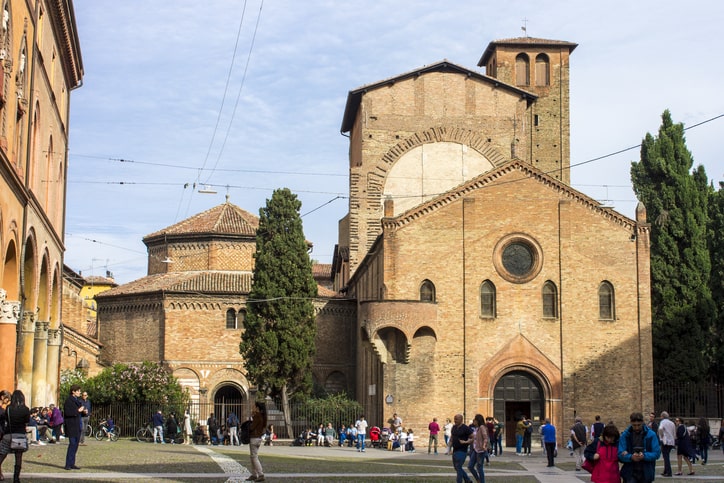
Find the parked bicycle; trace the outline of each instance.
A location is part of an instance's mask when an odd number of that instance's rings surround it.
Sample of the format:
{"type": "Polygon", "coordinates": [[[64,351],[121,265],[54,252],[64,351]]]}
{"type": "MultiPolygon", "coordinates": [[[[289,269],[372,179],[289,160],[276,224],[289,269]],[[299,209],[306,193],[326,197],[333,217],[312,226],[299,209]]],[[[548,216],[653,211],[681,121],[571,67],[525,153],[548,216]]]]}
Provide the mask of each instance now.
{"type": "Polygon", "coordinates": [[[93,428],[89,422],[86,426],[85,431],[85,437],[89,437],[87,438],[93,437],[94,433],[93,428]]]}
{"type": "Polygon", "coordinates": [[[145,427],[138,429],[136,433],[136,439],[140,442],[146,442],[150,443],[154,441],[153,428],[149,422],[145,427]]]}
{"type": "Polygon", "coordinates": [[[113,442],[117,441],[119,436],[117,431],[117,427],[110,428],[107,420],[104,419],[99,422],[99,429],[96,431],[95,436],[96,440],[108,439],[113,442]]]}

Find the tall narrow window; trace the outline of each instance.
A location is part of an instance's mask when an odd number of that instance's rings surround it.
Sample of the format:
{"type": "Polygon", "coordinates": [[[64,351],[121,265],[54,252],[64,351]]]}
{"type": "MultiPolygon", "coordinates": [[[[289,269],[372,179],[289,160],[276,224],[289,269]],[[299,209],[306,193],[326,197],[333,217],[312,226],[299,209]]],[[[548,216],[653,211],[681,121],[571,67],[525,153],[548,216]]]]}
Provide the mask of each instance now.
{"type": "Polygon", "coordinates": [[[527,54],[521,53],[516,58],[516,85],[526,86],[530,84],[530,63],[529,58],[527,54]]]}
{"type": "Polygon", "coordinates": [[[420,301],[427,302],[435,302],[435,287],[433,283],[428,280],[424,280],[420,288],[420,301]]]}
{"type": "Polygon", "coordinates": [[[600,284],[598,293],[599,297],[599,318],[603,320],[615,320],[615,298],[614,289],[611,283],[605,281],[600,284]]]}
{"type": "Polygon", "coordinates": [[[226,315],[226,329],[237,329],[237,319],[236,312],[235,310],[231,308],[227,310],[226,315]]]}
{"type": "Polygon", "coordinates": [[[496,318],[496,290],[494,285],[491,281],[487,280],[481,284],[480,291],[481,315],[482,317],[491,318],[496,318]]]}
{"type": "Polygon", "coordinates": [[[545,54],[540,54],[536,56],[535,67],[535,82],[536,86],[548,86],[550,83],[550,75],[549,70],[550,62],[548,56],[545,54]]]}
{"type": "Polygon", "coordinates": [[[558,314],[557,309],[557,289],[555,284],[548,280],[544,285],[542,291],[543,317],[546,318],[557,318],[558,314]]]}

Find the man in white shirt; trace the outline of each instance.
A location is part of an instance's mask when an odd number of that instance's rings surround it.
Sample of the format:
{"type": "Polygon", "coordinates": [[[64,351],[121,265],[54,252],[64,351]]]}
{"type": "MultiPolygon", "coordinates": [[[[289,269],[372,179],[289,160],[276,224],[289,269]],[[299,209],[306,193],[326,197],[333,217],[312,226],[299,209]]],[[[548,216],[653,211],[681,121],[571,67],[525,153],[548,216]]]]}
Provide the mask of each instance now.
{"type": "Polygon", "coordinates": [[[674,423],[669,418],[668,412],[664,411],[661,414],[661,420],[658,429],[658,436],[660,440],[664,463],[664,471],[661,475],[671,477],[672,475],[672,471],[670,461],[670,451],[675,447],[676,428],[674,423]]]}
{"type": "Polygon", "coordinates": [[[365,445],[366,431],[368,424],[365,419],[364,415],[362,415],[359,420],[356,421],[355,426],[357,430],[357,448],[358,452],[365,452],[365,445]]]}

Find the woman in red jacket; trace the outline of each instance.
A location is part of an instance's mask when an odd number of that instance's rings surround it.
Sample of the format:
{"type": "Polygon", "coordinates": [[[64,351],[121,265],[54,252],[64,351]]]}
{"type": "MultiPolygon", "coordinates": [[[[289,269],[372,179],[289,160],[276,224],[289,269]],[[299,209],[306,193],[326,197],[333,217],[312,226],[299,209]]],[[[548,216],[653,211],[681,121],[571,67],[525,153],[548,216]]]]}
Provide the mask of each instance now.
{"type": "Polygon", "coordinates": [[[616,426],[612,424],[608,424],[604,428],[600,437],[596,439],[584,449],[584,456],[587,461],[593,465],[591,480],[594,483],[620,483],[621,479],[619,471],[618,450],[618,445],[620,434],[616,426]]]}

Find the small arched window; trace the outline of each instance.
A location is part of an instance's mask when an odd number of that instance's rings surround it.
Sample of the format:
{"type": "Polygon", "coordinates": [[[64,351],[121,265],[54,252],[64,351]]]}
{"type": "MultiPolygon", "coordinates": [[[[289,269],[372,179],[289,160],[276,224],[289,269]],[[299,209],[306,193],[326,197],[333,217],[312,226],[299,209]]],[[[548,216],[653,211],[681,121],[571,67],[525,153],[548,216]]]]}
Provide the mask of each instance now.
{"type": "Polygon", "coordinates": [[[517,55],[516,60],[516,85],[521,85],[526,86],[530,84],[530,63],[529,58],[527,54],[522,53],[517,55]]]}
{"type": "Polygon", "coordinates": [[[552,282],[547,280],[542,289],[543,318],[558,318],[557,305],[557,286],[552,282]]]}
{"type": "Polygon", "coordinates": [[[227,310],[226,315],[226,329],[236,329],[238,328],[237,323],[237,318],[236,311],[231,308],[227,310]]]}
{"type": "Polygon", "coordinates": [[[545,54],[541,53],[536,56],[535,69],[535,82],[536,86],[548,86],[550,83],[550,73],[549,69],[550,65],[549,57],[545,54]]]}
{"type": "Polygon", "coordinates": [[[433,283],[428,280],[424,280],[420,288],[420,301],[425,302],[435,302],[436,300],[435,287],[433,283]]]}
{"type": "Polygon", "coordinates": [[[599,318],[602,320],[615,320],[615,295],[613,285],[607,281],[603,281],[600,285],[598,290],[599,302],[599,318]]]}
{"type": "Polygon", "coordinates": [[[494,285],[489,279],[481,283],[480,292],[481,316],[488,318],[496,318],[496,289],[494,285]]]}

